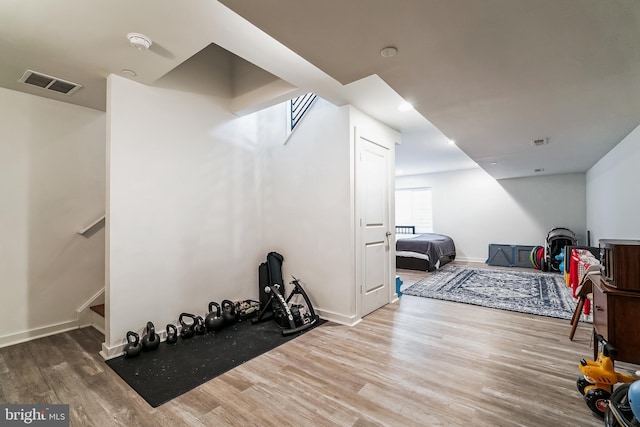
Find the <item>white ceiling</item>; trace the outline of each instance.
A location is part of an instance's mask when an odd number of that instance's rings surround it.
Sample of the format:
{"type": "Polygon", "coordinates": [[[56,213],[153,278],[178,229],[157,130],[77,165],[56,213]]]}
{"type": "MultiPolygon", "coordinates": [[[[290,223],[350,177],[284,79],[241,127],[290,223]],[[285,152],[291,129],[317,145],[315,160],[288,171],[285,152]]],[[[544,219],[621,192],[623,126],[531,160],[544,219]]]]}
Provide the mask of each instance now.
{"type": "MultiPolygon", "coordinates": [[[[336,104],[350,103],[403,132],[403,144],[397,149],[397,167],[402,175],[474,167],[476,163],[497,178],[533,175],[536,168],[544,168],[543,174],[584,172],[640,123],[640,1],[634,0],[322,0],[222,0],[237,13],[213,0],[192,0],[178,3],[153,0],[56,0],[2,0],[0,8],[0,86],[103,110],[106,104],[106,77],[111,73],[119,74],[126,68],[135,70],[140,83],[153,84],[163,75],[213,43],[277,76],[291,87],[314,92],[336,104]],[[71,96],[45,93],[16,82],[27,68],[81,84],[83,88],[71,96]],[[150,52],[140,52],[128,45],[126,33],[141,32],[154,39],[150,52]],[[394,58],[382,58],[378,51],[389,44],[399,48],[394,58]],[[413,103],[418,111],[400,112],[396,108],[403,98],[413,103]],[[529,140],[548,137],[550,144],[533,149],[529,140]],[[457,147],[446,144],[449,138],[456,140],[457,147]]],[[[239,112],[252,111],[245,98],[230,101],[230,109],[239,112]]]]}

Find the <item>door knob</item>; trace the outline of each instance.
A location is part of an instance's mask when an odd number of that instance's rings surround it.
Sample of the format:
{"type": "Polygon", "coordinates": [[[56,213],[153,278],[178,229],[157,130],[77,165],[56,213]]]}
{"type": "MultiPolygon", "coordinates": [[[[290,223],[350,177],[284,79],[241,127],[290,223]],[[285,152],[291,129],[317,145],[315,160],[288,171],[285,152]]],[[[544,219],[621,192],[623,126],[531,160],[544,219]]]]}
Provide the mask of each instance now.
{"type": "Polygon", "coordinates": [[[387,231],[386,234],[387,237],[391,236],[393,234],[391,232],[387,231]]]}

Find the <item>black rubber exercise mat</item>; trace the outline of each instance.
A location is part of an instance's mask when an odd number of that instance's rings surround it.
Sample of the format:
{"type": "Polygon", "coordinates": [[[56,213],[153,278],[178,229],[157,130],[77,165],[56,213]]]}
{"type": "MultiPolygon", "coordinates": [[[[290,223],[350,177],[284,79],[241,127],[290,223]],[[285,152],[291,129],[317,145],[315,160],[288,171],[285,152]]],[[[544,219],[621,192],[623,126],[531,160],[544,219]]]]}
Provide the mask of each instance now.
{"type": "MultiPolygon", "coordinates": [[[[291,336],[283,337],[279,326],[273,320],[252,325],[249,319],[227,327],[216,333],[210,332],[204,335],[197,335],[187,340],[179,339],[176,344],[161,343],[157,350],[141,353],[138,357],[127,359],[122,356],[110,360],[106,362],[115,372],[153,407],[157,407],[170,400],[245,362],[297,337],[306,331],[291,336]]],[[[326,322],[321,320],[309,330],[326,322]]]]}

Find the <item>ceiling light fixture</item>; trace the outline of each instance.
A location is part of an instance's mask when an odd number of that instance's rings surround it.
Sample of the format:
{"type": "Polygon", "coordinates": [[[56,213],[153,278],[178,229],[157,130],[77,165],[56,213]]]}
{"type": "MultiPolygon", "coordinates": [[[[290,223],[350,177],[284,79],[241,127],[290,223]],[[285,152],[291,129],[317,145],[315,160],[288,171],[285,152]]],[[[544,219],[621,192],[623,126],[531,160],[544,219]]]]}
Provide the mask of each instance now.
{"type": "Polygon", "coordinates": [[[397,54],[398,50],[397,48],[392,46],[389,46],[384,48],[380,51],[380,55],[383,57],[388,58],[395,56],[397,54]]]}
{"type": "Polygon", "coordinates": [[[152,44],[152,40],[147,36],[143,34],[137,33],[128,33],[127,37],[131,45],[139,50],[145,50],[149,49],[152,44]]]}
{"type": "Polygon", "coordinates": [[[492,162],[489,164],[493,165],[497,165],[499,163],[497,162],[492,162]]]}
{"type": "Polygon", "coordinates": [[[404,101],[406,102],[402,102],[398,107],[398,110],[401,111],[409,111],[413,109],[413,105],[411,103],[404,101]]]}
{"type": "Polygon", "coordinates": [[[124,69],[120,72],[124,75],[131,77],[136,77],[137,75],[138,74],[134,71],[129,69],[124,69]]]}

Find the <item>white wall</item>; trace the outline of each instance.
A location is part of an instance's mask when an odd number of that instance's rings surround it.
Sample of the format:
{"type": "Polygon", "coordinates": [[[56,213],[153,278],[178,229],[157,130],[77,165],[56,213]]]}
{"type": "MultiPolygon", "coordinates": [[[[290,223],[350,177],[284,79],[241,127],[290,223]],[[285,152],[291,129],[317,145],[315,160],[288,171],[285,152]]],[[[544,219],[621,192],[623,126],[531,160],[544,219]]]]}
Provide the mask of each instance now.
{"type": "Polygon", "coordinates": [[[547,234],[553,227],[567,227],[576,233],[580,244],[586,244],[586,223],[585,174],[554,175],[496,181],[481,168],[467,170],[396,178],[396,188],[432,187],[434,232],[451,236],[456,244],[457,258],[483,262],[488,258],[488,244],[543,245],[547,234]]]}
{"type": "MultiPolygon", "coordinates": [[[[359,318],[358,313],[356,287],[355,219],[354,132],[355,126],[390,143],[390,165],[394,164],[395,142],[401,138],[399,134],[350,106],[337,107],[319,98],[298,126],[285,145],[278,138],[266,143],[261,165],[263,178],[262,187],[264,255],[273,250],[284,256],[283,273],[288,283],[293,275],[300,279],[315,307],[325,318],[348,324],[356,322],[359,318]]],[[[272,123],[284,123],[276,118],[285,116],[285,106],[281,104],[279,112],[273,119],[272,123]]],[[[389,188],[393,188],[393,178],[391,173],[389,188]]]]}
{"type": "MultiPolygon", "coordinates": [[[[264,256],[270,251],[276,251],[284,256],[283,273],[288,283],[292,274],[299,278],[311,298],[315,308],[326,315],[346,321],[355,315],[353,263],[353,239],[352,188],[351,182],[352,148],[349,132],[349,108],[337,107],[319,98],[284,146],[282,141],[265,142],[265,149],[261,165],[263,172],[262,193],[263,212],[264,256]]],[[[282,104],[280,117],[285,117],[286,111],[282,104]]]]}
{"type": "Polygon", "coordinates": [[[640,190],[637,185],[640,180],[640,126],[638,126],[624,139],[588,171],[586,175],[587,215],[587,226],[592,234],[592,244],[597,245],[599,239],[609,238],[626,239],[640,239],[640,222],[637,217],[640,210],[640,190]]]}
{"type": "Polygon", "coordinates": [[[258,149],[263,140],[269,140],[269,128],[260,126],[258,115],[237,119],[223,108],[224,99],[174,89],[149,87],[112,75],[108,80],[107,112],[110,118],[108,140],[108,236],[107,298],[110,313],[107,317],[105,353],[122,343],[127,330],[141,330],[149,319],[162,331],[167,323],[176,321],[182,311],[204,315],[210,300],[257,298],[257,266],[262,258],[260,184],[258,149]]]}
{"type": "Polygon", "coordinates": [[[104,285],[104,229],[87,239],[75,233],[104,214],[105,156],[105,114],[99,111],[0,88],[0,236],[0,279],[2,283],[2,297],[0,301],[0,345],[73,327],[76,320],[76,310],[104,285]]]}

